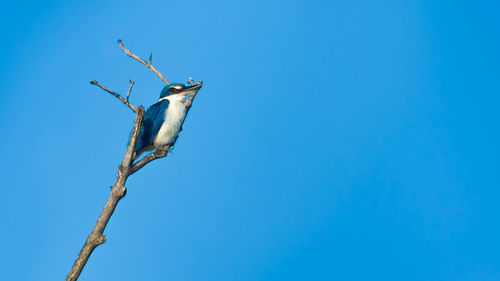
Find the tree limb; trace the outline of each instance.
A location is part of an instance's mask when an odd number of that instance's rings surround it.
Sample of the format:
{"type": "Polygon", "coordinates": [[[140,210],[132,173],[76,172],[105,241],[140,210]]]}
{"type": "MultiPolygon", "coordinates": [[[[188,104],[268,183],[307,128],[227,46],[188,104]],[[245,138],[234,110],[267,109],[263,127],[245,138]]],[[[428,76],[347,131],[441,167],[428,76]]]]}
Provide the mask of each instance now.
{"type": "Polygon", "coordinates": [[[129,101],[129,97],[133,86],[135,83],[134,81],[130,80],[129,81],[130,83],[129,88],[127,92],[126,99],[126,101],[129,101]]]}
{"type": "Polygon", "coordinates": [[[115,183],[111,189],[111,193],[101,213],[95,226],[86,241],[66,279],[66,281],[76,281],[82,270],[95,248],[106,241],[106,238],[103,233],[120,199],[124,197],[126,193],[125,184],[130,173],[134,150],[138,140],[143,119],[145,112],[143,106],[138,106],[136,109],[136,116],[130,142],[128,146],[123,160],[120,165],[115,183]]]}
{"type": "Polygon", "coordinates": [[[127,98],[126,99],[124,98],[119,94],[109,89],[95,80],[94,80],[90,82],[90,83],[99,87],[105,91],[109,93],[117,98],[130,108],[133,111],[137,113],[137,108],[130,103],[129,104],[128,98],[130,94],[131,89],[134,83],[133,81],[130,81],[131,84],[130,85],[129,90],[127,94],[127,98]]]}
{"type": "Polygon", "coordinates": [[[161,150],[159,149],[147,155],[140,160],[135,163],[132,167],[130,174],[132,174],[136,172],[150,162],[156,159],[166,157],[169,151],[169,147],[165,148],[167,149],[161,150]]]}
{"type": "Polygon", "coordinates": [[[149,61],[147,62],[142,59],[141,58],[134,54],[129,50],[124,47],[122,40],[118,40],[118,43],[121,49],[130,57],[140,62],[150,69],[164,82],[168,85],[170,83],[152,64],[152,53],[149,57],[149,61]]]}

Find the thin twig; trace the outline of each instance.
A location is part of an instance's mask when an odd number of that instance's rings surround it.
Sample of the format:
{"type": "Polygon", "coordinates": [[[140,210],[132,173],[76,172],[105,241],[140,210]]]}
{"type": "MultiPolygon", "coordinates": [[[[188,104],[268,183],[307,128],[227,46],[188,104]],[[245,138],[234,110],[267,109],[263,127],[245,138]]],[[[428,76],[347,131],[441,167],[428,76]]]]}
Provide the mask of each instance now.
{"type": "MultiPolygon", "coordinates": [[[[95,80],[94,80],[90,82],[92,85],[95,85],[99,87],[105,91],[109,93],[117,98],[130,108],[133,111],[137,113],[137,107],[133,106],[130,102],[129,104],[128,98],[126,99],[124,98],[119,94],[109,89],[95,80]]],[[[132,80],[131,83],[129,90],[130,91],[133,84],[132,80]]]]}
{"type": "MultiPolygon", "coordinates": [[[[191,107],[195,97],[197,95],[198,91],[194,92],[196,93],[191,94],[185,102],[186,111],[186,115],[189,111],[189,110],[191,107]]],[[[195,85],[195,84],[192,78],[190,77],[187,82],[191,85],[195,85]]],[[[203,82],[201,81],[197,83],[199,84],[203,84],[203,82]]]]}
{"type": "Polygon", "coordinates": [[[133,80],[129,80],[130,83],[129,88],[127,92],[126,99],[126,101],[129,101],[129,97],[133,86],[135,83],[133,80]]]}
{"type": "Polygon", "coordinates": [[[146,165],[147,164],[156,159],[166,157],[169,151],[169,148],[168,148],[164,150],[159,149],[149,154],[144,157],[139,161],[134,164],[131,169],[130,174],[132,174],[136,172],[146,165]]]}
{"type": "Polygon", "coordinates": [[[147,62],[142,59],[136,55],[134,54],[129,50],[124,47],[122,40],[118,40],[118,43],[120,47],[129,57],[133,58],[138,61],[145,65],[145,66],[149,68],[164,82],[165,82],[167,85],[171,83],[152,65],[152,53],[149,57],[149,61],[147,62]]]}

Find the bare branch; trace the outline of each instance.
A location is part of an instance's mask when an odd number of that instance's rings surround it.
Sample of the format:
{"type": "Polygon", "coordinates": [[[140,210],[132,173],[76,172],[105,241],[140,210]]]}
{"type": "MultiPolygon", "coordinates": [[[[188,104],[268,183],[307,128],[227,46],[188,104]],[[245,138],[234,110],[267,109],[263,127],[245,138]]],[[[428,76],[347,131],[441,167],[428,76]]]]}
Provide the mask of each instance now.
{"type": "Polygon", "coordinates": [[[132,174],[136,172],[150,162],[156,159],[162,158],[167,156],[170,147],[165,148],[167,149],[161,150],[159,149],[154,152],[147,155],[139,161],[134,164],[131,169],[130,174],[132,174]]]}
{"type": "MultiPolygon", "coordinates": [[[[190,111],[189,110],[191,107],[195,97],[196,96],[198,92],[194,92],[196,93],[191,94],[185,102],[185,106],[187,111],[186,114],[190,111]]],[[[195,85],[195,84],[192,78],[190,77],[187,82],[191,85],[195,85]]],[[[197,83],[200,84],[204,83],[201,81],[197,83]]]]}
{"type": "Polygon", "coordinates": [[[122,40],[118,40],[118,43],[121,49],[130,57],[140,62],[150,69],[164,82],[168,85],[170,83],[152,64],[152,53],[149,58],[149,62],[147,62],[142,59],[136,55],[134,54],[129,50],[124,47],[122,40]]]}
{"type": "Polygon", "coordinates": [[[133,80],[129,80],[130,83],[129,88],[127,92],[126,101],[129,101],[129,97],[133,86],[135,83],[133,80]]]}
{"type": "Polygon", "coordinates": [[[145,112],[144,108],[142,106],[138,106],[136,110],[136,116],[130,141],[122,163],[120,165],[115,183],[111,189],[111,193],[101,214],[97,221],[95,226],[84,245],[66,279],[66,281],[75,281],[79,276],[88,259],[96,247],[105,242],[107,238],[102,234],[120,199],[124,197],[126,193],[125,183],[131,172],[134,149],[138,141],[145,112]]]}
{"type": "Polygon", "coordinates": [[[130,108],[133,111],[137,113],[137,107],[133,106],[128,100],[128,96],[130,93],[131,88],[132,88],[133,83],[131,80],[131,84],[129,88],[129,92],[127,95],[127,99],[124,98],[119,94],[109,89],[95,80],[94,80],[90,82],[90,83],[99,87],[105,91],[109,93],[117,98],[130,108]]]}

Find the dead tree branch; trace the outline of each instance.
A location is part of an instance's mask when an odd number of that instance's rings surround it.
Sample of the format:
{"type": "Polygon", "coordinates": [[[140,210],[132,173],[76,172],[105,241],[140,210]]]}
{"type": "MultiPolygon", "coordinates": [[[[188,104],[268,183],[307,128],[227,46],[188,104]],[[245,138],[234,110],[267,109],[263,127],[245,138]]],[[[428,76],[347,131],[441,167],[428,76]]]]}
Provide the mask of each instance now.
{"type": "MultiPolygon", "coordinates": [[[[196,96],[198,92],[195,92],[195,93],[189,96],[185,103],[186,109],[187,109],[186,114],[190,111],[189,110],[191,107],[195,97],[196,96]]],[[[195,84],[192,78],[190,76],[187,82],[191,85],[195,85],[195,84]]],[[[197,83],[200,84],[204,83],[201,81],[197,83]]]]}
{"type": "MultiPolygon", "coordinates": [[[[171,147],[163,149],[159,149],[147,155],[143,158],[133,164],[135,148],[138,142],[145,112],[144,107],[140,106],[134,106],[129,102],[129,98],[134,82],[130,80],[129,88],[125,97],[109,89],[95,80],[90,83],[99,87],[117,98],[128,107],[136,114],[132,132],[126,152],[118,170],[117,176],[107,201],[93,229],[82,248],[65,281],[73,281],[77,280],[94,249],[106,241],[106,236],[104,236],[104,231],[118,203],[126,195],[126,189],[125,185],[129,176],[136,172],[155,159],[166,157],[171,147]]],[[[170,84],[168,80],[151,64],[152,56],[149,57],[149,62],[146,62],[135,55],[123,46],[123,44],[120,39],[118,43],[124,52],[129,56],[139,61],[158,75],[166,84],[170,84]]],[[[188,112],[196,94],[196,93],[186,100],[186,108],[188,112]]],[[[191,77],[187,83],[194,85],[191,77]]]]}
{"type": "Polygon", "coordinates": [[[152,53],[149,57],[148,63],[136,55],[131,52],[130,50],[126,49],[124,45],[123,44],[122,40],[118,40],[118,43],[120,47],[129,57],[133,58],[138,61],[145,65],[145,66],[149,68],[164,82],[168,85],[170,83],[152,64],[152,53]]]}
{"type": "Polygon", "coordinates": [[[169,151],[170,147],[166,147],[168,148],[164,150],[159,149],[147,155],[140,160],[135,163],[132,167],[130,174],[134,173],[143,167],[147,164],[156,159],[166,157],[169,151]]]}
{"type": "Polygon", "coordinates": [[[127,98],[124,98],[119,94],[109,89],[95,80],[94,80],[90,82],[90,83],[99,87],[105,91],[109,93],[117,98],[130,108],[133,111],[137,113],[137,108],[130,103],[129,102],[128,100],[132,86],[135,83],[132,81],[130,81],[131,85],[130,83],[129,91],[127,94],[127,98]]]}
{"type": "Polygon", "coordinates": [[[128,91],[127,90],[126,100],[129,101],[129,97],[133,86],[135,82],[131,80],[129,80],[130,83],[128,91]]]}
{"type": "Polygon", "coordinates": [[[119,167],[117,177],[115,182],[111,189],[111,193],[94,228],[86,241],[66,279],[66,281],[76,281],[82,270],[95,248],[106,241],[106,237],[103,233],[120,199],[124,197],[126,193],[125,184],[130,173],[134,150],[138,140],[143,119],[145,112],[142,106],[135,107],[128,105],[131,108],[135,108],[136,116],[132,133],[128,147],[123,160],[119,167]]]}

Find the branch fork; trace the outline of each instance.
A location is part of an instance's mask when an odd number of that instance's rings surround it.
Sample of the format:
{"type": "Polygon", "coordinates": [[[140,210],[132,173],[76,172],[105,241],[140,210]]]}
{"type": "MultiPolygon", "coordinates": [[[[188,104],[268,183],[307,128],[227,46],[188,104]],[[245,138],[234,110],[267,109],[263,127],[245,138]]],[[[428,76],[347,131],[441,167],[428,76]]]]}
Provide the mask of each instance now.
{"type": "MultiPolygon", "coordinates": [[[[152,161],[161,158],[166,157],[171,148],[170,146],[160,149],[148,154],[140,160],[134,163],[134,150],[137,144],[139,138],[145,111],[144,107],[140,106],[134,106],[129,100],[132,89],[135,82],[129,79],[129,87],[125,97],[116,92],[111,90],[95,80],[90,82],[118,99],[135,113],[134,125],[127,150],[119,167],[117,177],[114,184],[111,188],[111,193],[97,222],[91,233],[88,237],[66,279],[66,281],[73,281],[77,280],[82,270],[95,248],[105,242],[107,238],[103,233],[119,201],[125,196],[126,192],[125,184],[129,176],[133,174],[145,166],[152,161]]],[[[147,62],[131,52],[130,50],[125,48],[122,41],[118,39],[118,44],[126,55],[138,61],[154,72],[167,85],[171,83],[152,65],[152,53],[149,57],[147,62]]],[[[196,94],[192,94],[186,102],[186,107],[187,113],[191,107],[196,94]]],[[[189,78],[187,83],[194,85],[193,79],[189,78]]]]}

